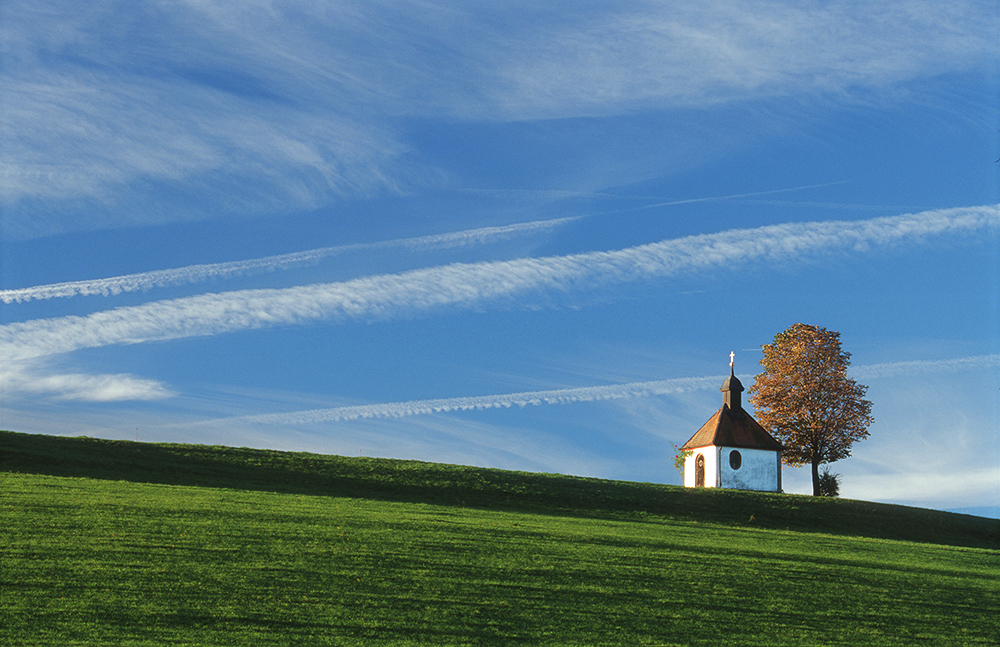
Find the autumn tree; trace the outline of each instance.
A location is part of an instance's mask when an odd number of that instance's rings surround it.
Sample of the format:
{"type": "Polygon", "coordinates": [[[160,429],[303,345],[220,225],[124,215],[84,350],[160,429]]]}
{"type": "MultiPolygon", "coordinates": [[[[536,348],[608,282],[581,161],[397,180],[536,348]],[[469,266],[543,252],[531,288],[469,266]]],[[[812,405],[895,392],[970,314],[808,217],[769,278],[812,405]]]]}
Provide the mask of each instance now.
{"type": "Polygon", "coordinates": [[[783,462],[790,466],[811,465],[813,494],[820,495],[820,465],[849,457],[852,444],[869,436],[866,428],[873,423],[871,402],[863,399],[868,388],[847,377],[846,370],[850,362],[850,354],[842,350],[839,333],[820,327],[797,323],[776,335],[772,343],[763,345],[764,357],[760,362],[765,371],[756,376],[749,399],[756,409],[758,421],[786,446],[782,454],[783,462]]]}

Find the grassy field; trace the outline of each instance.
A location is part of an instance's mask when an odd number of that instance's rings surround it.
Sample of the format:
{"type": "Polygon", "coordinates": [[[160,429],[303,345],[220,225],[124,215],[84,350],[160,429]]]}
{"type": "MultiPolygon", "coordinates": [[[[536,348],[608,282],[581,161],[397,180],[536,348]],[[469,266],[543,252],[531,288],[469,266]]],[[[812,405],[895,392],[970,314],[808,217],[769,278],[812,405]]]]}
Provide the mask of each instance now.
{"type": "Polygon", "coordinates": [[[714,644],[991,645],[1000,635],[1000,521],[858,502],[680,488],[417,463],[175,445],[155,445],[0,433],[0,642],[6,645],[371,645],[448,644],[659,645],[714,644]]]}

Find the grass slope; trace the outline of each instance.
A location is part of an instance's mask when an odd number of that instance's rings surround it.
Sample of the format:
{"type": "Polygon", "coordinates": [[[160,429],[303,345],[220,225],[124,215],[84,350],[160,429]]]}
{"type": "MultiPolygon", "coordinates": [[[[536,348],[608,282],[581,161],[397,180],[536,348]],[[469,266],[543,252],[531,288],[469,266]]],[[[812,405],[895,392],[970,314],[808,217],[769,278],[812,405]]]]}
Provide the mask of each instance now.
{"type": "Polygon", "coordinates": [[[635,519],[651,515],[679,520],[686,520],[975,547],[1000,548],[1000,520],[903,506],[809,496],[708,489],[688,489],[675,486],[510,471],[401,460],[347,457],[201,445],[135,443],[78,437],[57,437],[0,431],[0,471],[285,493],[427,503],[465,507],[635,519]]]}
{"type": "Polygon", "coordinates": [[[741,644],[988,645],[1000,634],[1000,553],[993,544],[1000,522],[955,514],[927,526],[920,520],[931,511],[842,501],[729,492],[686,491],[678,488],[415,463],[173,445],[156,445],[22,435],[0,432],[0,640],[7,645],[302,645],[531,644],[604,645],[741,644]],[[867,534],[852,514],[874,519],[879,511],[896,516],[900,531],[881,524],[867,534]],[[893,532],[919,536],[913,541],[870,537],[893,532]],[[950,518],[961,528],[945,530],[950,518]]]}

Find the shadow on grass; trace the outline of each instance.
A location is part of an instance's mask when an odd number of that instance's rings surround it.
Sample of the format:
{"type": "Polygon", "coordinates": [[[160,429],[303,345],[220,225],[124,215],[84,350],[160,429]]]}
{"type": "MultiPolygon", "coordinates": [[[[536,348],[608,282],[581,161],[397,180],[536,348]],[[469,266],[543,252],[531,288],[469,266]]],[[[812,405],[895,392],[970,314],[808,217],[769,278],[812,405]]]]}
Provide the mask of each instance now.
{"type": "Polygon", "coordinates": [[[900,540],[971,547],[1000,548],[1000,520],[909,507],[839,499],[728,490],[689,489],[673,486],[509,471],[400,460],[345,457],[214,446],[142,443],[75,437],[58,437],[0,431],[0,471],[145,483],[235,489],[306,495],[341,497],[574,516],[658,521],[664,519],[900,540]]]}

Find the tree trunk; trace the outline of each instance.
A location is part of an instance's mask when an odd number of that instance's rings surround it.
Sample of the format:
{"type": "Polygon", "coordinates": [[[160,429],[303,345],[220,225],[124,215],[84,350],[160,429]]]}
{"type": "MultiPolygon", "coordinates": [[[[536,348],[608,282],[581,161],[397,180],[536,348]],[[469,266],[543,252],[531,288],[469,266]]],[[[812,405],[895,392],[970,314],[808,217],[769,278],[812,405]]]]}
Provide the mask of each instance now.
{"type": "Polygon", "coordinates": [[[813,496],[820,496],[819,477],[819,468],[820,462],[818,456],[814,455],[811,464],[812,470],[812,474],[813,496]]]}

